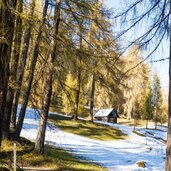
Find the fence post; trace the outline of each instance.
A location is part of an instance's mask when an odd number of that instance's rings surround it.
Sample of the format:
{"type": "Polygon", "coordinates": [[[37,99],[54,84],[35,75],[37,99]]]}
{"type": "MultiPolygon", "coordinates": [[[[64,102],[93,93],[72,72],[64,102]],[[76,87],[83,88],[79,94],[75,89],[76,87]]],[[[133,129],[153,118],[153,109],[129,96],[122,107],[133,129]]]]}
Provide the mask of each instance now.
{"type": "Polygon", "coordinates": [[[14,171],[16,171],[16,143],[14,143],[14,157],[13,155],[14,159],[13,158],[14,162],[13,161],[14,165],[13,168],[14,166],[14,171]]]}

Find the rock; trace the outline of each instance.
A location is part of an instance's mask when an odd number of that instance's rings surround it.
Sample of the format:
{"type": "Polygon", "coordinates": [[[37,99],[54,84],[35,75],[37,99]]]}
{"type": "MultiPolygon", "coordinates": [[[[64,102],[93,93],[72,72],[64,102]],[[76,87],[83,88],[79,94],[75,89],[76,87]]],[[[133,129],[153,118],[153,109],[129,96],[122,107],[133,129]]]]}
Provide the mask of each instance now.
{"type": "Polygon", "coordinates": [[[146,166],[144,161],[139,161],[135,163],[140,167],[145,168],[146,166]]]}
{"type": "Polygon", "coordinates": [[[152,150],[152,147],[147,147],[147,150],[150,151],[152,150]]]}

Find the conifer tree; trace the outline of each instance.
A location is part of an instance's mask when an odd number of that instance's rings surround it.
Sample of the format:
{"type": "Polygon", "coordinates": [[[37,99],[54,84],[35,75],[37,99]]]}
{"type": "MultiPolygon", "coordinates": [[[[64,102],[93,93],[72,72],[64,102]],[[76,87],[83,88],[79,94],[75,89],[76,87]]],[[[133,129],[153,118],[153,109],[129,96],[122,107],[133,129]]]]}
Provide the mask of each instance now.
{"type": "Polygon", "coordinates": [[[22,34],[22,21],[21,17],[23,9],[23,4],[22,0],[18,0],[17,2],[16,15],[15,27],[14,36],[14,43],[13,47],[14,45],[13,50],[11,58],[10,76],[8,85],[8,90],[5,109],[4,126],[3,124],[4,129],[2,130],[4,130],[3,135],[4,133],[4,137],[9,138],[9,134],[10,126],[11,116],[12,106],[14,94],[16,87],[16,79],[18,64],[20,53],[21,42],[22,34]]]}
{"type": "Polygon", "coordinates": [[[45,153],[44,152],[44,146],[46,127],[47,121],[49,109],[51,99],[52,89],[52,85],[53,69],[53,65],[56,58],[57,42],[57,38],[59,30],[60,18],[60,12],[61,4],[61,0],[56,0],[54,14],[54,23],[53,38],[52,49],[50,55],[50,57],[48,63],[47,71],[46,80],[44,84],[44,95],[41,112],[40,115],[39,127],[35,145],[35,150],[41,154],[45,153]]]}
{"type": "Polygon", "coordinates": [[[148,88],[146,92],[145,100],[143,110],[143,116],[142,118],[146,120],[146,128],[148,128],[148,121],[152,119],[153,119],[153,100],[152,102],[153,98],[152,89],[150,84],[149,82],[148,88]]]}
{"type": "MultiPolygon", "coordinates": [[[[3,123],[7,121],[6,118],[7,118],[4,112],[5,112],[6,99],[8,83],[9,79],[10,62],[11,58],[12,45],[14,29],[15,17],[14,11],[16,7],[16,0],[12,1],[6,0],[2,0],[0,4],[0,15],[1,13],[0,20],[0,29],[1,27],[0,34],[0,78],[0,144],[1,142],[3,130],[3,123]]],[[[4,138],[6,137],[4,133],[4,138]]]]}
{"type": "MultiPolygon", "coordinates": [[[[48,0],[46,0],[45,3],[43,11],[42,21],[40,25],[38,35],[36,40],[34,49],[33,54],[31,61],[30,68],[30,72],[28,78],[26,89],[23,96],[23,102],[22,102],[20,111],[16,128],[15,133],[15,137],[17,140],[20,135],[22,128],[25,115],[26,110],[28,103],[29,98],[32,84],[34,75],[35,68],[36,66],[37,60],[39,53],[39,48],[42,36],[43,28],[45,24],[46,18],[48,7],[48,0]]],[[[36,5],[34,4],[33,4],[34,6],[36,5]]]]}
{"type": "Polygon", "coordinates": [[[14,131],[16,127],[16,121],[17,109],[20,95],[21,89],[22,84],[24,76],[24,72],[26,68],[26,63],[28,55],[29,48],[31,35],[32,27],[32,22],[34,11],[35,6],[34,1],[31,1],[30,4],[30,8],[28,20],[25,32],[24,31],[23,42],[23,46],[21,51],[20,58],[17,71],[16,81],[17,85],[17,89],[15,91],[13,101],[11,115],[11,126],[14,131]]]}
{"type": "Polygon", "coordinates": [[[162,115],[162,93],[161,89],[160,80],[157,74],[154,75],[153,84],[153,109],[154,117],[153,117],[155,124],[155,129],[157,129],[157,124],[160,120],[160,116],[162,115]]]}
{"type": "MultiPolygon", "coordinates": [[[[140,104],[143,104],[145,97],[147,87],[148,89],[149,72],[149,68],[148,64],[143,63],[145,64],[143,64],[138,66],[132,70],[133,71],[127,73],[127,77],[125,77],[124,81],[123,81],[127,87],[128,88],[123,87],[124,96],[126,100],[124,104],[124,112],[126,115],[128,120],[131,119],[134,114],[134,112],[137,113],[136,111],[135,104],[137,103],[139,104],[138,113],[140,107],[140,117],[142,114],[142,110],[143,106],[140,104]]],[[[135,64],[140,62],[142,59],[143,58],[142,55],[139,45],[134,45],[125,58],[125,64],[124,68],[125,72],[130,68],[131,68],[136,65],[135,64]]]]}
{"type": "Polygon", "coordinates": [[[144,61],[150,57],[158,48],[166,37],[169,37],[168,41],[169,51],[169,94],[168,105],[169,103],[168,110],[168,130],[166,156],[166,171],[170,171],[171,169],[171,61],[171,29],[169,21],[170,21],[171,9],[171,4],[170,0],[159,1],[151,0],[153,1],[138,0],[140,1],[135,0],[134,1],[130,2],[130,3],[127,8],[122,11],[121,13],[116,16],[116,18],[120,18],[125,19],[121,21],[127,21],[126,23],[128,24],[126,28],[122,30],[118,36],[118,37],[122,37],[123,35],[131,30],[136,28],[138,30],[140,25],[142,28],[142,24],[146,23],[146,28],[144,32],[143,32],[133,40],[131,42],[124,51],[125,51],[132,45],[136,43],[140,43],[141,44],[141,48],[151,47],[150,51],[148,51],[148,54],[145,59],[138,63],[133,67],[131,68],[135,68],[140,65],[144,61]],[[138,10],[142,8],[143,6],[143,10],[138,10]]]}

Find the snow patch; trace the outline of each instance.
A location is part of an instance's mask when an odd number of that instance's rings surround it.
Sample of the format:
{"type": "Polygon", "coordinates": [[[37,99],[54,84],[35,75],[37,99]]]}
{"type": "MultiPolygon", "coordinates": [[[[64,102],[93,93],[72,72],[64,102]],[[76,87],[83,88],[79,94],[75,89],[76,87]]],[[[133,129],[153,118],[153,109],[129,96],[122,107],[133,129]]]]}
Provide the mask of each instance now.
{"type": "MultiPolygon", "coordinates": [[[[94,140],[69,133],[63,131],[56,127],[57,126],[51,125],[47,126],[46,133],[46,143],[52,145],[56,147],[61,147],[67,150],[72,153],[79,158],[87,160],[101,165],[107,168],[112,171],[160,171],[164,170],[165,166],[165,154],[166,148],[164,143],[152,137],[148,134],[144,137],[138,135],[132,132],[133,127],[110,123],[107,123],[98,121],[97,123],[104,124],[116,128],[120,129],[124,133],[128,134],[128,138],[124,140],[110,141],[106,141],[94,140]],[[147,164],[145,168],[141,168],[136,165],[137,161],[143,161],[147,164]]],[[[26,114],[26,118],[24,122],[24,128],[21,133],[21,136],[25,137],[33,141],[35,141],[37,133],[38,127],[38,120],[35,119],[35,112],[32,108],[27,108],[26,114]]],[[[164,139],[166,138],[166,128],[161,131],[151,130],[150,131],[153,135],[158,136],[164,139]]],[[[147,130],[142,128],[138,128],[137,130],[142,133],[147,132],[147,130]]]]}

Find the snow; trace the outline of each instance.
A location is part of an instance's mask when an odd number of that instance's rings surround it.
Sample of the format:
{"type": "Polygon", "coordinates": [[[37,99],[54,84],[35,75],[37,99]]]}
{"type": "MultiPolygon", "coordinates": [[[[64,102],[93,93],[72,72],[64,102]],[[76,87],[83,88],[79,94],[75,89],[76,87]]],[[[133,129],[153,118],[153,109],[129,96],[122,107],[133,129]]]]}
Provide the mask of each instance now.
{"type": "MultiPolygon", "coordinates": [[[[98,121],[98,123],[105,124],[109,126],[117,128],[121,130],[125,133],[128,134],[128,138],[124,140],[108,141],[93,140],[91,139],[65,132],[53,125],[48,125],[46,132],[46,143],[52,145],[56,147],[61,147],[67,150],[73,154],[80,159],[96,163],[107,168],[112,171],[163,171],[165,166],[165,152],[166,148],[164,143],[147,134],[147,137],[139,136],[132,132],[133,128],[134,127],[115,124],[98,121]],[[144,161],[146,165],[146,168],[140,168],[136,163],[139,161],[144,161]]],[[[35,116],[35,112],[32,108],[27,108],[26,118],[24,122],[24,128],[21,133],[21,136],[25,137],[33,141],[36,139],[38,125],[38,121],[35,116]]],[[[166,138],[166,128],[162,127],[160,131],[150,130],[153,134],[158,136],[164,139],[166,138]]],[[[141,128],[137,128],[138,132],[144,133],[145,129],[141,128]]]]}
{"type": "Polygon", "coordinates": [[[113,109],[100,109],[102,110],[98,110],[96,114],[94,114],[94,117],[105,117],[109,115],[111,113],[113,109]]]}
{"type": "Polygon", "coordinates": [[[154,131],[154,126],[149,126],[152,127],[147,129],[143,128],[137,128],[137,131],[149,137],[153,137],[154,139],[154,137],[160,141],[162,142],[166,142],[167,136],[167,128],[162,126],[158,126],[157,128],[157,132],[155,129],[154,131]]]}

